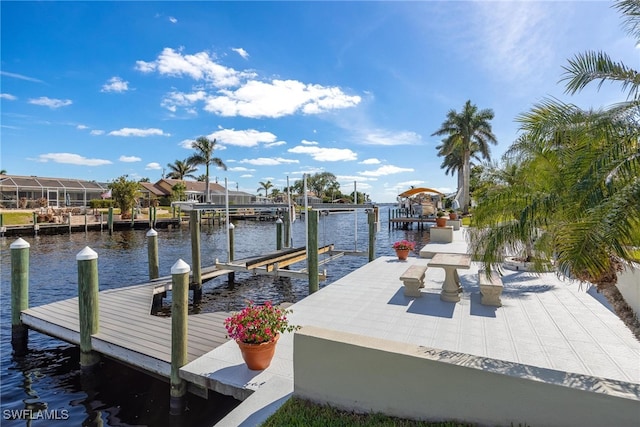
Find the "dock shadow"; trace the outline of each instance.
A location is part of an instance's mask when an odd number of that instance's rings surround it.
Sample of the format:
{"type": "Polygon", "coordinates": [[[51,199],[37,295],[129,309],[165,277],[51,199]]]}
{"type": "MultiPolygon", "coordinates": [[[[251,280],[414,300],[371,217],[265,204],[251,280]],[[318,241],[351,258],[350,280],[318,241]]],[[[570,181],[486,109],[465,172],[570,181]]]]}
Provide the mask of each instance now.
{"type": "Polygon", "coordinates": [[[447,318],[452,318],[455,308],[456,303],[451,302],[441,301],[439,293],[426,292],[422,292],[422,296],[414,299],[413,303],[408,307],[407,312],[410,313],[447,318]]]}

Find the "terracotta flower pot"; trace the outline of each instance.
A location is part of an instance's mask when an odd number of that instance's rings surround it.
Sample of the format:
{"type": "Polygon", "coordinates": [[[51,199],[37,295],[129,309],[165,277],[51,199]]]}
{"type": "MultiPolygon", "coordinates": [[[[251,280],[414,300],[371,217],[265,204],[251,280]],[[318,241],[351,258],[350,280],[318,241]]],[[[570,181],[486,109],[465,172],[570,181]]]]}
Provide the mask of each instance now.
{"type": "Polygon", "coordinates": [[[453,212],[451,213],[449,213],[449,219],[452,220],[457,220],[458,218],[458,217],[457,213],[453,212]]]}
{"type": "Polygon", "coordinates": [[[410,249],[396,249],[396,254],[399,260],[407,260],[410,251],[408,250],[410,249]]]}
{"type": "Polygon", "coordinates": [[[439,227],[444,227],[446,226],[447,218],[445,217],[440,217],[436,218],[436,226],[439,227]]]}
{"type": "Polygon", "coordinates": [[[264,370],[269,366],[274,355],[277,342],[279,338],[280,334],[277,334],[273,341],[257,344],[250,344],[239,341],[236,341],[241,351],[243,359],[250,370],[264,370]]]}

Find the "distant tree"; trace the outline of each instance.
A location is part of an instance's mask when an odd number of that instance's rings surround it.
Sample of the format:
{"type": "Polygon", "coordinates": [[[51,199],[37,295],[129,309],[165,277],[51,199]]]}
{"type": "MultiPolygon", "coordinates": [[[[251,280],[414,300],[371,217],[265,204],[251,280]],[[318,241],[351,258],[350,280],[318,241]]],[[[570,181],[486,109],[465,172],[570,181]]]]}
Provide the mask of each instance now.
{"type": "Polygon", "coordinates": [[[121,214],[124,218],[128,217],[132,208],[135,206],[137,198],[139,194],[139,186],[138,182],[132,180],[128,180],[128,175],[123,175],[107,185],[108,188],[111,189],[113,202],[115,206],[120,208],[121,214]]]}
{"type": "Polygon", "coordinates": [[[492,109],[477,110],[479,108],[468,100],[460,113],[452,109],[447,113],[447,117],[439,129],[434,132],[432,136],[446,136],[439,154],[454,155],[462,160],[462,168],[463,174],[461,207],[464,213],[468,213],[470,201],[469,193],[470,167],[470,160],[473,153],[479,153],[484,158],[490,161],[490,154],[489,143],[497,144],[497,140],[492,131],[490,121],[495,117],[492,109]]]}
{"type": "Polygon", "coordinates": [[[6,175],[7,173],[6,169],[0,169],[0,175],[6,175]]]}
{"type": "Polygon", "coordinates": [[[190,178],[194,178],[196,177],[192,174],[198,170],[194,165],[189,162],[189,158],[184,160],[177,160],[172,164],[166,164],[170,171],[166,176],[167,178],[172,179],[183,180],[188,177],[190,178]]]}
{"type": "Polygon", "coordinates": [[[278,197],[281,193],[281,191],[277,188],[273,188],[271,192],[271,197],[274,198],[278,197]]]}
{"type": "Polygon", "coordinates": [[[149,183],[150,181],[151,180],[147,177],[144,177],[138,180],[140,181],[137,182],[144,182],[149,183]]]}
{"type": "Polygon", "coordinates": [[[186,189],[185,183],[179,182],[172,187],[172,191],[170,197],[171,201],[181,201],[185,199],[186,189]]]}
{"type": "Polygon", "coordinates": [[[273,185],[269,179],[267,182],[259,182],[260,187],[256,190],[259,192],[264,189],[265,195],[266,198],[268,195],[268,190],[273,187],[273,185]]]}
{"type": "Polygon", "coordinates": [[[202,174],[196,177],[196,179],[197,181],[201,182],[205,182],[206,180],[206,174],[202,174]]]}
{"type": "Polygon", "coordinates": [[[204,136],[197,138],[192,144],[192,148],[197,152],[187,160],[194,165],[205,165],[206,201],[205,202],[210,203],[210,190],[209,185],[210,181],[209,177],[210,177],[209,169],[210,165],[215,165],[225,170],[228,168],[219,157],[212,157],[217,143],[216,139],[210,140],[204,136]]]}

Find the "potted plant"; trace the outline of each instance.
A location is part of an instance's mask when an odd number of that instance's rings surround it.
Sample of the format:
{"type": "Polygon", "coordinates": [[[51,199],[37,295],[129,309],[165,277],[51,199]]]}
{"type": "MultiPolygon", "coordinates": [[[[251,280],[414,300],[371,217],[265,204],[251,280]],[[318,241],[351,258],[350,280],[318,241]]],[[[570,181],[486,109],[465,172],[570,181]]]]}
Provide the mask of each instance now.
{"type": "Polygon", "coordinates": [[[227,337],[235,340],[240,348],[243,358],[249,369],[254,370],[262,370],[268,367],[275,352],[275,346],[281,333],[295,331],[300,327],[291,325],[286,317],[292,311],[275,306],[269,300],[263,305],[255,305],[251,302],[241,311],[233,314],[224,321],[224,325],[227,331],[227,337]]]}
{"type": "Polygon", "coordinates": [[[392,247],[396,252],[398,259],[403,261],[407,259],[410,251],[413,251],[415,248],[415,243],[407,240],[402,240],[394,243],[392,247]]]}
{"type": "Polygon", "coordinates": [[[456,211],[454,209],[450,209],[449,212],[449,219],[452,220],[456,220],[458,219],[458,215],[456,211]]]}
{"type": "Polygon", "coordinates": [[[444,211],[440,210],[439,210],[436,215],[437,216],[436,221],[436,226],[439,227],[445,227],[446,225],[447,218],[444,216],[446,215],[444,211]]]}

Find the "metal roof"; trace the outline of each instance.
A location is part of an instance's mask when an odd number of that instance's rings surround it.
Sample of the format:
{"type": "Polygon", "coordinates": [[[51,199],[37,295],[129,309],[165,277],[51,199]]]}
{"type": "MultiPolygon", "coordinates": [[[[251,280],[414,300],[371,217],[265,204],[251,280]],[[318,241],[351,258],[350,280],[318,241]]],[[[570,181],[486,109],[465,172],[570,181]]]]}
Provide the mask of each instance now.
{"type": "Polygon", "coordinates": [[[7,175],[0,178],[0,188],[35,188],[39,189],[46,188],[59,188],[71,190],[89,190],[102,191],[106,190],[106,187],[94,181],[90,181],[74,179],[55,178],[32,176],[19,176],[7,175]]]}

